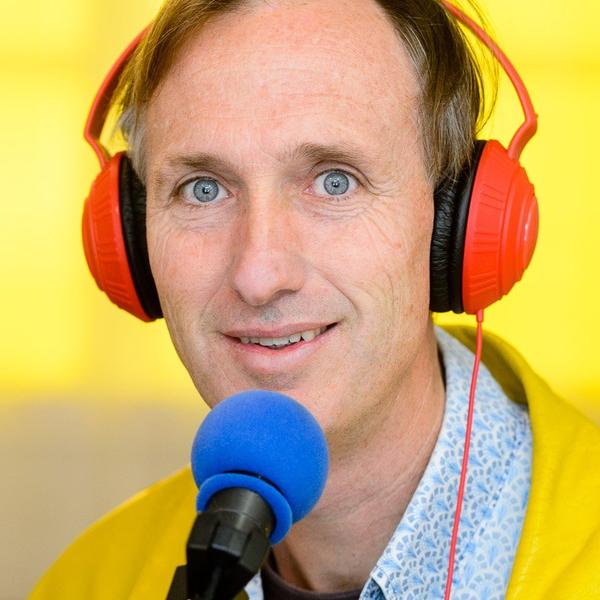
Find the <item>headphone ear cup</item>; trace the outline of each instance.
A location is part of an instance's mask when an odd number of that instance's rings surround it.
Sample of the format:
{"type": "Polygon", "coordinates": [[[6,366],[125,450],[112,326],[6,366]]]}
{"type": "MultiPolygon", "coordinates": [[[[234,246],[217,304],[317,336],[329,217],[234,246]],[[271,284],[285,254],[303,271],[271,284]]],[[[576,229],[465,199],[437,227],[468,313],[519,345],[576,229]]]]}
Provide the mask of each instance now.
{"type": "Polygon", "coordinates": [[[525,171],[518,161],[510,157],[506,149],[497,140],[491,140],[486,143],[480,159],[472,191],[465,241],[463,267],[463,300],[465,313],[474,314],[503,297],[522,276],[532,258],[537,239],[539,220],[538,206],[533,186],[529,180],[525,171]]]}
{"type": "Polygon", "coordinates": [[[139,193],[139,187],[144,190],[140,181],[137,185],[131,177],[133,170],[124,153],[118,153],[107,163],[94,182],[84,206],[82,230],[85,255],[90,270],[99,288],[105,292],[111,301],[144,321],[150,321],[162,315],[153,281],[149,288],[144,287],[143,269],[147,266],[146,277],[151,277],[145,239],[145,194],[139,193]],[[134,256],[135,251],[140,248],[142,256],[134,256]],[[122,211],[126,214],[125,225],[122,221],[122,211]],[[142,242],[139,232],[143,224],[142,242]],[[138,285],[142,293],[138,295],[138,285]],[[156,297],[152,299],[152,289],[156,297]]]}
{"type": "Polygon", "coordinates": [[[446,312],[451,310],[457,313],[463,313],[463,270],[464,248],[472,189],[481,155],[486,141],[476,140],[470,160],[456,179],[445,179],[434,191],[434,220],[430,253],[430,310],[434,312],[446,312]]]}

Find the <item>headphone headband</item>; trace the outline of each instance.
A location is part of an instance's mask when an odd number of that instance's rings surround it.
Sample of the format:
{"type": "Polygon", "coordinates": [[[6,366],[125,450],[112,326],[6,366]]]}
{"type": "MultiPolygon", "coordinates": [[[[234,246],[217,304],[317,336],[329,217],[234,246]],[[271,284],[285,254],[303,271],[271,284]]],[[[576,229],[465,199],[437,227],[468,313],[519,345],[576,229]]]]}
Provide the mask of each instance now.
{"type": "MultiPolygon", "coordinates": [[[[475,22],[460,9],[446,0],[442,0],[444,6],[451,14],[471,31],[486,46],[501,65],[509,78],[518,96],[526,119],[512,137],[508,149],[509,158],[518,159],[524,147],[535,133],[537,129],[537,116],[528,92],[522,80],[513,65],[495,41],[475,22]]],[[[112,96],[117,86],[121,74],[125,66],[142,39],[151,27],[151,23],[139,33],[130,43],[111,68],[104,80],[94,99],[85,125],[84,136],[95,152],[102,168],[107,164],[110,158],[110,154],[99,141],[103,126],[107,116],[112,96]]]]}
{"type": "Polygon", "coordinates": [[[457,7],[446,0],[443,0],[444,5],[448,11],[476,35],[481,42],[486,46],[498,61],[509,78],[519,98],[525,116],[525,120],[514,135],[508,147],[508,154],[510,158],[518,160],[523,149],[536,132],[537,128],[537,117],[529,94],[522,80],[513,65],[495,41],[475,22],[457,7]]]}
{"type": "Polygon", "coordinates": [[[111,100],[118,83],[121,74],[125,66],[142,39],[146,34],[150,28],[148,25],[144,30],[139,33],[130,43],[111,68],[102,83],[93,101],[84,129],[84,137],[93,148],[99,160],[101,167],[104,168],[110,159],[110,154],[102,145],[99,140],[109,109],[111,100]]]}

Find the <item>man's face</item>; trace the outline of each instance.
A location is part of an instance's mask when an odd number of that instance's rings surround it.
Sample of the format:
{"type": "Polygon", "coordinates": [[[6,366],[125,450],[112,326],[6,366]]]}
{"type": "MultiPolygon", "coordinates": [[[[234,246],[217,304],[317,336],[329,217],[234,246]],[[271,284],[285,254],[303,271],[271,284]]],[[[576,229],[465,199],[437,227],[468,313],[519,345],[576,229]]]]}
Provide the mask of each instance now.
{"type": "Polygon", "coordinates": [[[230,14],[208,24],[185,45],[151,101],[146,117],[149,257],[166,321],[177,351],[206,402],[212,406],[233,393],[253,387],[285,392],[306,405],[329,433],[349,431],[394,402],[425,340],[429,325],[429,248],[433,215],[432,195],[424,165],[417,116],[418,88],[410,59],[378,6],[368,0],[311,0],[303,2],[259,2],[244,14],[230,14]]]}

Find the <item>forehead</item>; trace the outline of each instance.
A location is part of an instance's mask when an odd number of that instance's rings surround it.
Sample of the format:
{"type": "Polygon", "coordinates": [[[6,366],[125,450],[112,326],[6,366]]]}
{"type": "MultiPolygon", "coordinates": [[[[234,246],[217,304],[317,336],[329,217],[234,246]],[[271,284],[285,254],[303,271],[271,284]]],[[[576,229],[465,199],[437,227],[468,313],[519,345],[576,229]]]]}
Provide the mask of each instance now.
{"type": "Polygon", "coordinates": [[[418,87],[412,64],[393,27],[381,8],[372,0],[350,0],[266,1],[260,0],[235,12],[211,20],[180,49],[171,68],[152,98],[147,115],[148,138],[159,136],[164,152],[172,145],[180,150],[197,141],[192,124],[201,124],[208,136],[245,138],[266,147],[278,140],[290,145],[293,140],[281,138],[306,134],[302,141],[325,141],[314,139],[315,131],[342,138],[342,142],[359,137],[366,143],[383,143],[397,139],[398,128],[415,132],[418,87]]]}

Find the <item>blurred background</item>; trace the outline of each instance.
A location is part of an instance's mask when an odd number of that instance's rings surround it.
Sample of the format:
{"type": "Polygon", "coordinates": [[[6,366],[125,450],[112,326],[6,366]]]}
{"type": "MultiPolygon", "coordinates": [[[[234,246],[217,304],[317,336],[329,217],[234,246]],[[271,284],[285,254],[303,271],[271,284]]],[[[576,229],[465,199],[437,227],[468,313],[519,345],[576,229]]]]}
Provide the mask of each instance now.
{"type": "MultiPolygon", "coordinates": [[[[118,54],[154,15],[159,0],[55,0],[51,2],[2,0],[0,27],[0,166],[5,199],[0,203],[0,304],[3,317],[0,347],[0,600],[23,598],[50,563],[83,528],[129,496],[186,463],[193,434],[204,414],[204,406],[174,352],[163,321],[145,325],[114,306],[99,292],[87,270],[80,240],[80,221],[84,198],[98,169],[92,150],[83,142],[82,129],[94,93],[118,54]]],[[[600,89],[600,4],[592,0],[574,0],[567,9],[556,0],[479,0],[499,42],[520,71],[540,115],[539,132],[521,158],[536,188],[541,214],[540,237],[531,268],[509,296],[486,312],[486,327],[508,339],[558,392],[595,419],[600,421],[600,362],[596,345],[600,330],[595,301],[600,295],[600,253],[597,236],[600,208],[597,190],[600,89]]],[[[517,98],[502,76],[498,106],[483,135],[499,138],[505,145],[522,119],[517,98]]],[[[474,322],[474,318],[440,316],[436,322],[474,322]]]]}

